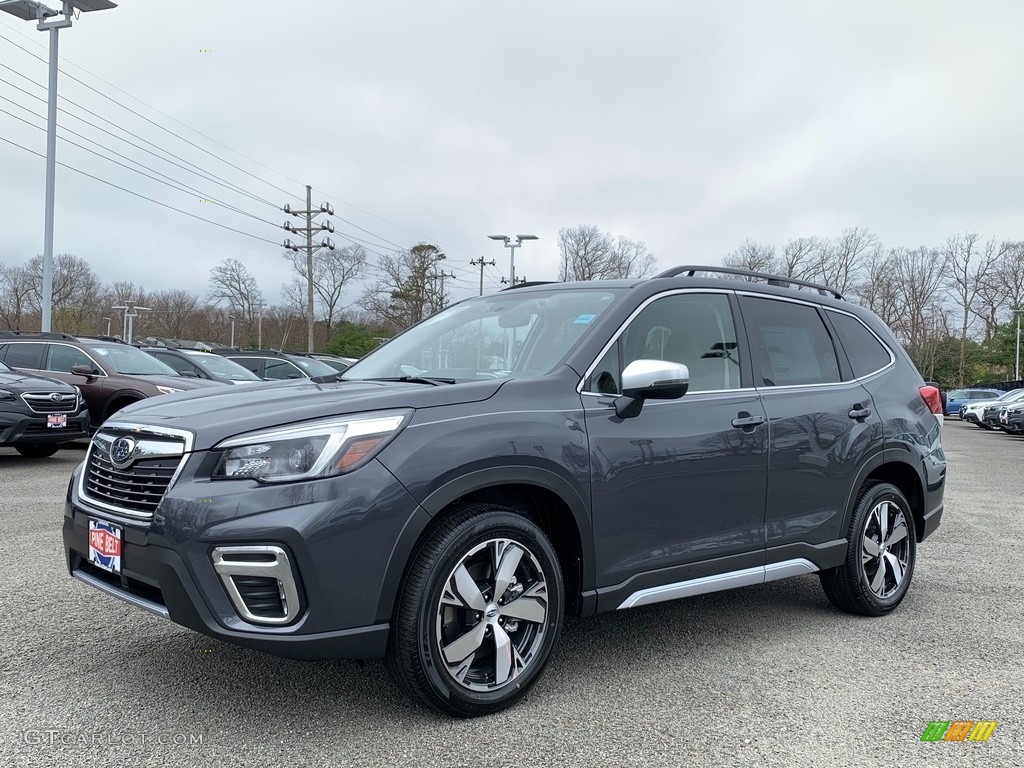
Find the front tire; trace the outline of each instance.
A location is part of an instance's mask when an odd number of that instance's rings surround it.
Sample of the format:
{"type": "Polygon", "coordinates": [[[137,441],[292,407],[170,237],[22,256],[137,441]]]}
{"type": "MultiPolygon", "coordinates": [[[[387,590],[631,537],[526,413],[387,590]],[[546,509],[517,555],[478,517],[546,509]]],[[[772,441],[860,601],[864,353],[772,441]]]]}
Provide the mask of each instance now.
{"type": "Polygon", "coordinates": [[[512,706],[524,696],[540,676],[560,632],[563,616],[563,583],[556,553],[545,535],[533,522],[506,508],[488,504],[472,504],[441,522],[419,547],[403,580],[389,639],[387,666],[400,687],[415,699],[444,714],[459,717],[484,716],[512,706]]]}
{"type": "Polygon", "coordinates": [[[828,599],[841,610],[860,615],[881,616],[893,611],[905,597],[912,579],[916,558],[916,537],[913,515],[904,494],[894,485],[880,482],[864,485],[855,506],[848,537],[848,552],[844,565],[820,573],[821,583],[828,599]]]}
{"type": "Polygon", "coordinates": [[[23,445],[16,445],[15,450],[23,456],[27,458],[37,459],[50,457],[56,453],[60,447],[58,444],[27,444],[23,445]]]}

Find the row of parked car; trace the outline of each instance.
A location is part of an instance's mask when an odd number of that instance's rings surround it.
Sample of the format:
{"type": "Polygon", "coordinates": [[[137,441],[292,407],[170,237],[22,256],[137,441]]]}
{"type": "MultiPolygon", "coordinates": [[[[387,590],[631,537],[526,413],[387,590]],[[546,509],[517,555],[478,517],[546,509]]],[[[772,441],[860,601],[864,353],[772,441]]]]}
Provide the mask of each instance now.
{"type": "Polygon", "coordinates": [[[947,416],[957,416],[962,420],[989,430],[999,429],[1010,434],[1024,434],[1024,387],[1005,391],[996,389],[968,388],[950,392],[946,400],[945,412],[947,416]]]}
{"type": "Polygon", "coordinates": [[[323,354],[284,353],[276,350],[241,350],[227,347],[209,351],[164,345],[132,345],[114,337],[88,337],[57,333],[30,333],[0,330],[0,446],[12,446],[25,457],[40,458],[53,455],[62,444],[88,436],[110,416],[131,403],[150,397],[207,387],[250,385],[266,381],[309,380],[322,383],[336,380],[355,359],[323,354]]]}

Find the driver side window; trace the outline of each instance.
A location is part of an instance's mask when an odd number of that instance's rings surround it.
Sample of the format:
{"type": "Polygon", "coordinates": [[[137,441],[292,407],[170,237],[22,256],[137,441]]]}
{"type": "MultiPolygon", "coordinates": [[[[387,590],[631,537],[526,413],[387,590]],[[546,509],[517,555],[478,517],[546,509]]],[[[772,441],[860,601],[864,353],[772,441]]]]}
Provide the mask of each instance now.
{"type": "Polygon", "coordinates": [[[584,391],[600,394],[617,394],[621,392],[621,372],[631,361],[639,359],[657,359],[686,364],[690,373],[690,392],[725,390],[740,388],[741,368],[735,329],[727,295],[718,293],[686,293],[667,296],[654,300],[638,314],[622,332],[600,361],[584,385],[584,391]]]}

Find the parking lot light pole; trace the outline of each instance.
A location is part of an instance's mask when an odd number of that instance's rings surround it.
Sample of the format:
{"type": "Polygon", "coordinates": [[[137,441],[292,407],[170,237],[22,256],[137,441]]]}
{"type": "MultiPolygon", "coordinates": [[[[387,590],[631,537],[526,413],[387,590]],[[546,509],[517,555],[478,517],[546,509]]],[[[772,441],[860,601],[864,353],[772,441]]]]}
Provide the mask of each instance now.
{"type": "Polygon", "coordinates": [[[0,0],[0,10],[24,20],[37,22],[37,30],[49,32],[49,55],[45,198],[43,271],[41,297],[41,332],[51,331],[53,275],[53,238],[54,216],[57,91],[58,69],[58,34],[60,29],[72,26],[72,17],[75,12],[86,12],[115,8],[116,4],[107,0],[63,0],[61,11],[53,10],[37,0],[0,0]],[[65,19],[50,21],[46,20],[62,14],[65,19]]]}
{"type": "Polygon", "coordinates": [[[1020,381],[1020,348],[1021,326],[1021,315],[1024,314],[1024,309],[1014,309],[1013,312],[1016,318],[1016,342],[1015,365],[1015,380],[1020,381]]]}
{"type": "Polygon", "coordinates": [[[516,248],[521,246],[524,240],[538,240],[537,236],[526,234],[520,234],[515,236],[515,242],[512,242],[512,237],[505,235],[490,235],[489,238],[493,240],[503,241],[505,247],[510,248],[510,282],[512,286],[516,286],[514,254],[516,248]]]}
{"type": "Polygon", "coordinates": [[[235,343],[235,326],[236,316],[232,315],[229,315],[228,318],[230,321],[231,326],[229,347],[234,349],[235,343]]]}

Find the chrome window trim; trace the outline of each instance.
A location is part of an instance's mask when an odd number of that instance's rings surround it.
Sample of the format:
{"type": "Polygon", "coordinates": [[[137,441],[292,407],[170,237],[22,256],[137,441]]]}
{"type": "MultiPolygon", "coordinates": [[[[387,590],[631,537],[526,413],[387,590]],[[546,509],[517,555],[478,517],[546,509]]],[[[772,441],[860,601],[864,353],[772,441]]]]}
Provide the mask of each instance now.
{"type": "MultiPolygon", "coordinates": [[[[733,289],[707,288],[679,288],[662,292],[647,298],[622,322],[586,370],[577,385],[576,392],[581,395],[588,394],[603,397],[618,396],[607,393],[597,393],[585,391],[584,384],[622,333],[645,308],[655,301],[674,295],[687,294],[723,294],[727,296],[737,292],[733,289]]],[[[716,391],[733,392],[738,390],[730,389],[728,390],[713,390],[716,391]]],[[[703,390],[700,394],[712,392],[711,390],[703,390]]]]}
{"type": "Polygon", "coordinates": [[[625,599],[618,607],[619,610],[744,586],[756,585],[792,576],[814,573],[821,569],[804,557],[790,560],[702,577],[638,590],[625,599]]]}
{"type": "MultiPolygon", "coordinates": [[[[92,375],[98,378],[103,377],[109,377],[102,365],[90,354],[84,348],[57,341],[48,341],[47,344],[51,346],[57,345],[71,348],[80,352],[93,362],[94,366],[94,370],[98,369],[101,373],[92,375]]],[[[56,372],[74,375],[69,371],[60,371],[43,367],[41,370],[52,372],[56,372]]],[[[48,362],[49,350],[47,350],[44,361],[44,365],[48,362]]]]}
{"type": "MultiPolygon", "coordinates": [[[[193,451],[194,435],[191,431],[166,427],[158,427],[126,422],[106,422],[97,433],[103,432],[108,429],[121,430],[137,434],[177,438],[182,439],[184,443],[180,460],[165,489],[164,496],[173,486],[180,474],[187,459],[193,451]]],[[[86,482],[89,464],[95,445],[95,441],[91,439],[83,463],[78,488],[79,498],[92,506],[133,520],[150,521],[155,516],[155,512],[141,512],[114,506],[90,497],[86,491],[86,482]]]]}

